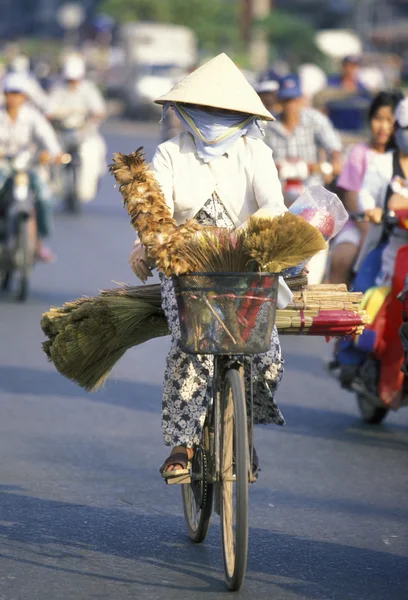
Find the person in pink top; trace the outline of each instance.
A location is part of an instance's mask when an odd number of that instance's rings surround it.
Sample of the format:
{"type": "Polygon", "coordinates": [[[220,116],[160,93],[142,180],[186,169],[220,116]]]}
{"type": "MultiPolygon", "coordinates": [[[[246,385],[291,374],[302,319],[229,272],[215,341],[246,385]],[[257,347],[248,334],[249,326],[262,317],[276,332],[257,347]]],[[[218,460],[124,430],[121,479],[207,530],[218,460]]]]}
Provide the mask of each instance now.
{"type": "MultiPolygon", "coordinates": [[[[337,181],[339,192],[345,206],[349,213],[359,212],[357,200],[367,166],[374,155],[384,153],[394,148],[393,132],[394,124],[394,118],[393,114],[396,106],[403,96],[399,91],[382,91],[373,100],[368,113],[370,132],[370,142],[356,144],[350,151],[344,163],[342,171],[337,181]]],[[[352,272],[352,268],[355,261],[369,225],[365,223],[356,223],[349,221],[333,241],[331,251],[329,279],[331,283],[349,283],[352,272]]]]}

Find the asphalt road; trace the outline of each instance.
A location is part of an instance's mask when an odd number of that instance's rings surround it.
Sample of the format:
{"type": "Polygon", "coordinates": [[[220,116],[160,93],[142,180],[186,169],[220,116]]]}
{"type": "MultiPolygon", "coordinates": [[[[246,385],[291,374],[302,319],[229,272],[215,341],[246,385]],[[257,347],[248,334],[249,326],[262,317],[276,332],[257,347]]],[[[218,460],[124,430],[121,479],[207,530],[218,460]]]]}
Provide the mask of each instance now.
{"type": "MultiPolygon", "coordinates": [[[[126,354],[102,391],[89,395],[56,373],[41,351],[40,314],[50,306],[111,286],[112,281],[134,282],[126,262],[133,236],[111,178],[105,178],[97,201],[87,207],[79,219],[56,213],[53,246],[60,259],[54,266],[38,266],[33,275],[31,296],[24,306],[4,296],[0,300],[0,600],[145,600],[215,600],[226,596],[222,573],[218,517],[214,519],[207,542],[194,547],[187,538],[181,512],[180,489],[164,485],[157,471],[166,454],[160,434],[160,390],[168,339],[153,341],[126,354]]],[[[407,466],[408,444],[408,410],[391,415],[382,427],[362,426],[352,396],[337,389],[321,370],[322,359],[330,350],[321,339],[285,338],[283,342],[287,371],[278,397],[287,420],[287,427],[260,427],[256,432],[256,446],[262,462],[261,476],[250,492],[250,548],[246,584],[238,595],[241,599],[278,600],[407,600],[408,596],[408,487],[407,466]]],[[[153,127],[111,123],[107,128],[109,151],[129,151],[142,144],[150,156],[158,137],[153,127]]]]}

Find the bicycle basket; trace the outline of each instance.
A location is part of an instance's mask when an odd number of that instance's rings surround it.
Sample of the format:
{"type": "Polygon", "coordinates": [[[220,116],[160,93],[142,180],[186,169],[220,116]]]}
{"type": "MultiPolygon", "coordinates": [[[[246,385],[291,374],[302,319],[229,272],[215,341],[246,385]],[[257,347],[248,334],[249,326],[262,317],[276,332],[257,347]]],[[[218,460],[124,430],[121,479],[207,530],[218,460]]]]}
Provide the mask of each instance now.
{"type": "Polygon", "coordinates": [[[245,355],[267,352],[270,348],[272,330],[275,323],[278,285],[278,275],[267,273],[193,273],[173,278],[178,308],[181,335],[180,346],[185,352],[195,354],[208,354],[245,355]]]}

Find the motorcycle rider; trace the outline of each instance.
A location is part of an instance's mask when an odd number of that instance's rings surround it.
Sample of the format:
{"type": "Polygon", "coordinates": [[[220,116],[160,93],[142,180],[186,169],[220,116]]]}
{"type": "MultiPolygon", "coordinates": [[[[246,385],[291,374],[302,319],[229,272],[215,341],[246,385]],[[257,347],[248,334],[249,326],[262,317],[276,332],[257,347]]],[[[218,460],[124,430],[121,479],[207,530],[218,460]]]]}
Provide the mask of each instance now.
{"type": "Polygon", "coordinates": [[[89,202],[96,196],[99,180],[106,168],[106,146],[103,138],[99,132],[99,126],[106,116],[106,106],[102,95],[94,83],[85,78],[85,63],[80,55],[70,55],[65,59],[62,70],[63,80],[51,88],[48,115],[51,120],[62,123],[68,119],[77,119],[82,136],[79,152],[81,159],[81,165],[79,170],[77,194],[81,202],[89,202]]]}
{"type": "MultiPolygon", "coordinates": [[[[278,99],[281,104],[282,109],[275,122],[267,123],[265,142],[272,148],[275,161],[280,168],[283,162],[293,160],[294,162],[305,161],[306,172],[315,170],[320,180],[323,176],[320,166],[320,152],[324,149],[327,159],[331,164],[329,176],[331,178],[339,173],[341,168],[341,152],[342,146],[339,136],[326,116],[313,108],[305,106],[300,86],[300,81],[298,75],[289,75],[281,79],[278,95],[278,99]]],[[[327,258],[327,250],[315,256],[308,265],[309,272],[308,277],[309,284],[319,284],[324,277],[327,258]]],[[[295,193],[300,194],[301,190],[295,193]]]]}
{"type": "Polygon", "coordinates": [[[281,107],[278,99],[279,81],[276,76],[276,79],[263,80],[255,85],[255,90],[262,101],[266,109],[270,111],[272,114],[277,115],[281,112],[281,107]]]}
{"type": "MultiPolygon", "coordinates": [[[[384,210],[396,211],[408,209],[408,98],[404,98],[399,103],[395,111],[395,143],[397,148],[394,152],[376,156],[368,166],[358,198],[359,209],[364,212],[369,220],[376,224],[380,224],[384,210]]],[[[406,230],[395,228],[389,236],[381,257],[381,269],[375,281],[376,286],[386,286],[391,284],[393,275],[396,255],[400,247],[408,244],[408,235],[406,230]]],[[[357,269],[367,254],[379,244],[384,237],[383,231],[377,227],[372,227],[368,233],[366,240],[358,260],[357,269]]]]}
{"type": "MultiPolygon", "coordinates": [[[[40,151],[38,159],[39,163],[45,163],[53,159],[57,161],[61,154],[61,149],[53,128],[43,115],[27,101],[29,85],[24,75],[13,73],[6,76],[3,83],[3,88],[5,99],[5,105],[0,110],[0,190],[2,190],[12,174],[10,160],[24,151],[32,151],[33,148],[40,151]]],[[[29,174],[32,188],[35,198],[35,209],[37,228],[37,258],[45,262],[53,262],[55,256],[51,250],[43,244],[43,240],[50,235],[52,214],[51,195],[49,188],[39,176],[35,169],[31,169],[29,174]]]]}
{"type": "MultiPolygon", "coordinates": [[[[398,103],[395,113],[395,151],[375,155],[366,169],[361,189],[358,196],[358,207],[374,225],[370,227],[356,264],[357,274],[353,284],[355,290],[365,292],[375,286],[385,308],[385,316],[378,311],[384,324],[393,322],[388,312],[389,290],[392,285],[397,254],[401,248],[408,245],[408,230],[396,226],[389,234],[380,225],[384,211],[408,210],[408,97],[398,103]]],[[[370,353],[366,346],[357,340],[345,339],[338,342],[335,351],[335,357],[328,365],[329,370],[338,376],[344,386],[357,381],[361,389],[369,393],[375,393],[377,370],[365,369],[364,365],[370,353]]],[[[367,329],[375,327],[378,322],[375,318],[367,329]]]]}
{"type": "Polygon", "coordinates": [[[282,110],[276,121],[267,124],[265,141],[272,148],[275,161],[279,163],[287,159],[297,159],[305,161],[309,165],[316,165],[319,161],[319,149],[323,149],[327,153],[327,158],[332,164],[334,177],[341,171],[341,156],[342,145],[339,136],[327,117],[312,107],[305,107],[298,75],[289,75],[281,79],[278,95],[278,99],[282,106],[282,110]]]}
{"type": "Polygon", "coordinates": [[[328,82],[329,87],[334,87],[363,96],[367,96],[368,92],[364,84],[360,81],[358,76],[360,71],[361,59],[358,55],[348,55],[343,58],[341,65],[341,71],[339,74],[330,76],[328,82]]]}

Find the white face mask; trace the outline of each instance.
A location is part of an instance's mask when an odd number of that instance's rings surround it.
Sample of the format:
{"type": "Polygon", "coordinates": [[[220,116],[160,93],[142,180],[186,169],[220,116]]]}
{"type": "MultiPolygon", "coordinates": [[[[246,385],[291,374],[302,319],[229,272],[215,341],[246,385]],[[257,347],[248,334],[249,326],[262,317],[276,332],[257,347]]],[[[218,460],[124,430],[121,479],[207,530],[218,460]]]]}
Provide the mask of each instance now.
{"type": "Polygon", "coordinates": [[[403,154],[407,154],[408,156],[408,130],[407,128],[403,129],[399,128],[395,133],[395,141],[398,148],[403,154]]]}

